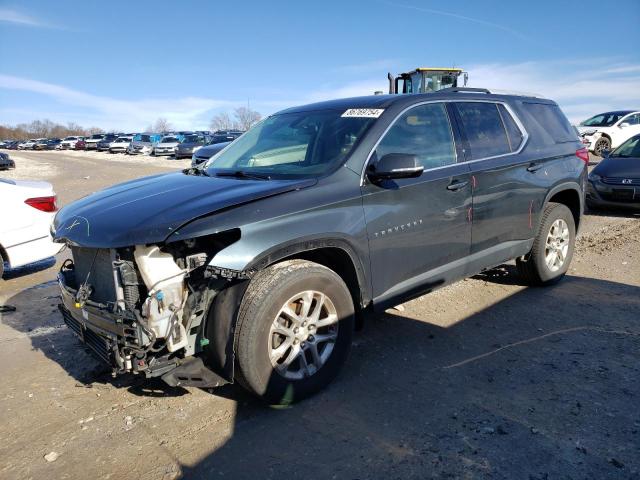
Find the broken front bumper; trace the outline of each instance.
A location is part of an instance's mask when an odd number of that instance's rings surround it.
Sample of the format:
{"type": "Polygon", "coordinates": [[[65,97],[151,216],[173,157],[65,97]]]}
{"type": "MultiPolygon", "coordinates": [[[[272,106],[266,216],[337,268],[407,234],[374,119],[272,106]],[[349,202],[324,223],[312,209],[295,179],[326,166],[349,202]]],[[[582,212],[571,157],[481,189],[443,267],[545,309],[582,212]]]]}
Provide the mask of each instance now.
{"type": "Polygon", "coordinates": [[[199,357],[153,357],[129,355],[123,354],[123,348],[133,347],[141,343],[144,334],[138,326],[124,315],[113,313],[108,306],[89,301],[80,307],[76,302],[76,290],[66,285],[64,273],[60,272],[58,278],[62,301],[59,307],[65,323],[92,351],[98,358],[112,367],[114,373],[143,373],[147,378],[160,376],[169,386],[191,386],[205,388],[217,387],[229,383],[226,379],[209,369],[199,357]]]}
{"type": "Polygon", "coordinates": [[[77,291],[66,285],[63,273],[58,273],[58,279],[62,302],[59,307],[65,322],[98,357],[115,368],[119,367],[116,357],[119,344],[125,345],[129,342],[134,343],[139,341],[137,329],[126,324],[123,316],[110,312],[108,306],[88,301],[83,306],[77,306],[75,298],[77,291]]]}

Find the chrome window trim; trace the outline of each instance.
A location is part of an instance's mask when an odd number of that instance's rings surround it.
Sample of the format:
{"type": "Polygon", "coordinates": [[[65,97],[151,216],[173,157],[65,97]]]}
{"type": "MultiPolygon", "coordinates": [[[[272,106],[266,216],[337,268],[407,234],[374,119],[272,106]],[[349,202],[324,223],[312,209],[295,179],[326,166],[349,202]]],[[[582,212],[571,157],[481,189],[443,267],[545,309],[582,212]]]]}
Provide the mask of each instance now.
{"type": "MultiPolygon", "coordinates": [[[[455,136],[453,132],[448,112],[446,112],[454,143],[454,150],[456,158],[456,163],[439,167],[424,169],[423,173],[438,170],[460,164],[467,164],[515,155],[519,154],[523,150],[527,143],[529,138],[529,134],[520,119],[515,113],[509,104],[503,101],[486,99],[440,99],[438,100],[425,101],[410,105],[397,114],[393,120],[384,131],[374,145],[368,155],[362,169],[360,183],[361,187],[365,185],[365,173],[373,154],[382,140],[400,117],[405,113],[413,108],[427,104],[438,103],[486,103],[499,104],[503,105],[514,121],[521,132],[523,137],[518,149],[516,151],[503,154],[458,162],[457,149],[455,146],[455,136]]],[[[505,126],[505,135],[508,135],[506,131],[505,126]]]]}

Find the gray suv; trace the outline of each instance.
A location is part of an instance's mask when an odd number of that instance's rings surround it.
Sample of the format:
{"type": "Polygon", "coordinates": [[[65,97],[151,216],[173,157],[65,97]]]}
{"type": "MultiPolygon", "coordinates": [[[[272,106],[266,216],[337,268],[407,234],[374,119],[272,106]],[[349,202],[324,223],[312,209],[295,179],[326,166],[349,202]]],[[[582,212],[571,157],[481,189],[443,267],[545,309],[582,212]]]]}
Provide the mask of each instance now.
{"type": "Polygon", "coordinates": [[[54,239],[69,244],[74,259],[65,262],[58,277],[63,299],[60,309],[67,324],[117,373],[127,372],[162,378],[169,384],[209,387],[235,381],[271,403],[290,403],[320,390],[334,378],[348,356],[354,330],[368,311],[380,311],[513,259],[525,280],[534,286],[557,283],[569,269],[582,212],[588,156],[575,132],[555,102],[535,97],[491,94],[488,90],[453,88],[430,94],[373,96],[330,101],[288,109],[268,117],[202,165],[181,171],[138,179],[94,193],[58,211],[53,228],[54,239]]]}

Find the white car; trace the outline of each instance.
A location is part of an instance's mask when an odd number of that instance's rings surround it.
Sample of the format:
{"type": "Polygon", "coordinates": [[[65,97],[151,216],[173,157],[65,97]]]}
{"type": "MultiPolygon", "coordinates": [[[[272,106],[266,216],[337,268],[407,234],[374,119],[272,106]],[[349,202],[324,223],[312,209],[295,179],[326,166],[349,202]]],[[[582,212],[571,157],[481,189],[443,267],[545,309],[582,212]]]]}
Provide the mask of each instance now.
{"type": "Polygon", "coordinates": [[[127,136],[122,136],[117,138],[109,144],[109,153],[124,153],[127,149],[131,142],[133,137],[127,136]]]}
{"type": "Polygon", "coordinates": [[[85,150],[96,150],[97,148],[97,144],[101,141],[102,141],[105,136],[105,134],[94,134],[89,137],[85,139],[85,150]]]}
{"type": "Polygon", "coordinates": [[[75,149],[76,143],[81,140],[84,140],[84,137],[76,136],[69,136],[64,138],[60,144],[60,149],[75,149]]]}
{"type": "Polygon", "coordinates": [[[174,155],[177,148],[180,143],[180,138],[173,136],[165,136],[153,148],[152,155],[160,156],[161,155],[174,155]]]}
{"type": "Polygon", "coordinates": [[[57,208],[56,201],[56,195],[50,183],[35,181],[19,181],[0,178],[0,258],[0,278],[6,264],[11,268],[23,266],[55,255],[61,250],[62,245],[53,243],[50,232],[50,227],[57,208]]]}
{"type": "Polygon", "coordinates": [[[27,141],[20,143],[17,148],[20,150],[30,150],[39,142],[46,139],[39,138],[37,139],[30,139],[27,141]]]}
{"type": "Polygon", "coordinates": [[[589,150],[601,157],[604,150],[611,150],[617,147],[630,138],[640,133],[640,111],[628,110],[607,112],[596,115],[580,123],[578,129],[583,139],[583,142],[589,150]]]}

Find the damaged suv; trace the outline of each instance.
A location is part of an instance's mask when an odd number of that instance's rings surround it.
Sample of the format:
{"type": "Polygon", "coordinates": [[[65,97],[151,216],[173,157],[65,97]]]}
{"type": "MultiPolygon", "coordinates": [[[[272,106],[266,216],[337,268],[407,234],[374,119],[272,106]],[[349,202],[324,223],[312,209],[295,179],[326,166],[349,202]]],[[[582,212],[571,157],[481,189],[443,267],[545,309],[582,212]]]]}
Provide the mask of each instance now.
{"type": "Polygon", "coordinates": [[[160,376],[170,385],[215,386],[235,381],[271,403],[289,403],[306,397],[331,382],[346,359],[354,330],[366,311],[379,311],[513,259],[528,282],[539,285],[556,282],[567,272],[581,215],[588,156],[574,130],[554,102],[536,97],[491,94],[488,90],[454,88],[430,94],[359,97],[292,108],[270,116],[200,166],[123,183],[88,196],[62,209],[56,216],[52,232],[56,241],[68,244],[74,258],[65,262],[58,277],[63,299],[60,309],[66,322],[115,372],[160,376]]]}

